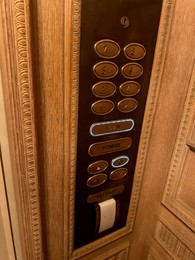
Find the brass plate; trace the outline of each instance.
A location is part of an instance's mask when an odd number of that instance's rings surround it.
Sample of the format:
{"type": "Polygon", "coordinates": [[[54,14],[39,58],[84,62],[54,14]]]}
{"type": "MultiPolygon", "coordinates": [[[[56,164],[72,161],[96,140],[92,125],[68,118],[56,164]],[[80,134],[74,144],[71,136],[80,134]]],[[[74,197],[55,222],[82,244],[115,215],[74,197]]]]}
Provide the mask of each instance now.
{"type": "Polygon", "coordinates": [[[119,111],[124,113],[128,113],[131,112],[137,108],[138,104],[137,100],[136,100],[132,98],[128,98],[124,99],[119,102],[118,102],[117,106],[119,111]]]}
{"type": "Polygon", "coordinates": [[[134,126],[134,121],[131,119],[125,119],[123,120],[119,120],[103,122],[95,123],[91,125],[90,130],[90,134],[93,136],[99,136],[111,134],[117,133],[131,131],[134,126]]]}
{"type": "Polygon", "coordinates": [[[105,79],[110,79],[116,76],[118,72],[118,68],[116,64],[112,62],[107,61],[103,61],[101,62],[100,62],[95,65],[94,64],[93,70],[95,74],[98,78],[105,79]]]}
{"type": "Polygon", "coordinates": [[[87,180],[87,183],[86,183],[88,187],[96,187],[104,183],[107,179],[107,175],[105,174],[99,174],[95,175],[91,177],[87,180]]]}
{"type": "Polygon", "coordinates": [[[95,96],[101,98],[106,98],[112,96],[116,91],[116,87],[112,82],[106,81],[101,81],[103,82],[99,82],[92,87],[92,91],[95,96]]]}
{"type": "Polygon", "coordinates": [[[88,152],[90,156],[96,156],[111,153],[119,151],[128,149],[131,146],[132,142],[131,138],[127,137],[126,138],[122,138],[113,140],[96,143],[93,144],[89,147],[88,152]]]}
{"type": "Polygon", "coordinates": [[[128,79],[135,79],[141,76],[143,72],[143,68],[140,64],[136,63],[127,63],[129,64],[124,65],[121,70],[124,77],[128,79]]]}
{"type": "Polygon", "coordinates": [[[126,176],[126,175],[128,172],[127,168],[119,168],[121,169],[117,169],[111,172],[110,175],[110,179],[113,180],[117,180],[121,179],[126,176]]]}
{"type": "Polygon", "coordinates": [[[100,100],[92,104],[91,109],[94,114],[101,115],[105,115],[109,113],[113,110],[115,106],[113,102],[109,100],[105,100],[107,99],[103,100],[100,100]]]}
{"type": "Polygon", "coordinates": [[[119,45],[115,41],[107,39],[105,39],[97,42],[94,46],[95,51],[99,57],[105,58],[109,59],[117,57],[119,55],[120,51],[121,50],[119,45]]]}
{"type": "Polygon", "coordinates": [[[103,191],[93,194],[88,196],[87,201],[89,203],[100,202],[108,199],[115,195],[122,193],[124,191],[124,187],[121,183],[121,185],[119,185],[113,188],[107,189],[103,191]]]}
{"type": "Polygon", "coordinates": [[[129,162],[129,157],[124,155],[120,156],[119,156],[113,159],[111,163],[112,167],[116,168],[121,167],[125,165],[129,162]]]}
{"type": "Polygon", "coordinates": [[[92,174],[96,174],[104,171],[108,166],[108,162],[103,160],[99,160],[101,161],[97,161],[89,165],[88,170],[89,173],[92,174]]]}
{"type": "Polygon", "coordinates": [[[121,85],[120,86],[119,88],[121,95],[128,97],[136,95],[140,90],[141,89],[140,84],[135,81],[128,81],[126,82],[121,85]]]}
{"type": "Polygon", "coordinates": [[[143,58],[146,54],[146,50],[144,46],[138,43],[131,43],[127,45],[124,49],[124,53],[127,58],[133,60],[139,60],[143,58]]]}

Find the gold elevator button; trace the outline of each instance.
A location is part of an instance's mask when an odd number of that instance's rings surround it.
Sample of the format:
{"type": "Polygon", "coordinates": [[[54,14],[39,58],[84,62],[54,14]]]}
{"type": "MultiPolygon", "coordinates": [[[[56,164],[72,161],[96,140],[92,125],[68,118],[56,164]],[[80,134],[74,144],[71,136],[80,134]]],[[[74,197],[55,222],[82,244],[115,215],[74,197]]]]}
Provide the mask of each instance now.
{"type": "Polygon", "coordinates": [[[135,79],[141,76],[143,72],[143,68],[140,64],[136,63],[127,63],[129,64],[124,65],[121,70],[124,77],[128,79],[135,79]]]}
{"type": "Polygon", "coordinates": [[[139,60],[143,58],[146,54],[146,50],[144,46],[138,43],[130,43],[132,44],[128,44],[124,49],[124,53],[127,58],[133,60],[139,60]]]}
{"type": "Polygon", "coordinates": [[[92,91],[95,96],[101,98],[106,98],[111,96],[115,93],[116,89],[116,87],[112,82],[106,81],[102,81],[97,83],[92,87],[92,91]]]}
{"type": "Polygon", "coordinates": [[[107,177],[107,175],[105,174],[98,174],[96,175],[95,175],[91,177],[87,180],[87,186],[91,187],[95,187],[98,186],[102,184],[106,181],[107,177]]]}
{"type": "Polygon", "coordinates": [[[120,85],[119,89],[121,94],[124,96],[130,96],[128,97],[136,95],[140,90],[141,89],[140,84],[135,81],[128,81],[126,82],[121,85],[120,85]]]}
{"type": "Polygon", "coordinates": [[[128,149],[131,145],[132,143],[132,139],[128,137],[124,138],[123,138],[112,140],[96,143],[93,144],[89,147],[88,152],[90,156],[96,156],[111,153],[128,149]]]}
{"type": "Polygon", "coordinates": [[[109,58],[115,58],[120,52],[120,47],[115,41],[107,39],[103,40],[101,40],[97,42],[94,46],[94,48],[96,52],[99,57],[111,59],[109,58]]]}
{"type": "Polygon", "coordinates": [[[136,100],[132,98],[127,98],[122,100],[117,104],[117,106],[119,111],[125,113],[131,112],[132,111],[136,109],[138,105],[138,104],[137,100],[136,100]]]}
{"type": "Polygon", "coordinates": [[[116,76],[118,72],[118,68],[116,64],[112,62],[107,61],[104,61],[100,62],[94,65],[93,70],[95,74],[98,78],[105,79],[110,79],[116,76]]]}
{"type": "Polygon", "coordinates": [[[125,177],[128,172],[127,168],[119,168],[121,169],[117,169],[111,172],[110,177],[111,180],[118,180],[124,177],[125,177]]]}
{"type": "Polygon", "coordinates": [[[91,109],[94,114],[100,115],[104,115],[109,113],[113,110],[115,105],[114,104],[112,101],[108,100],[104,99],[106,100],[101,100],[96,102],[92,104],[91,109]]]}
{"type": "Polygon", "coordinates": [[[89,165],[88,170],[89,173],[92,174],[96,174],[104,171],[108,166],[108,162],[103,160],[99,161],[97,161],[89,165]]]}

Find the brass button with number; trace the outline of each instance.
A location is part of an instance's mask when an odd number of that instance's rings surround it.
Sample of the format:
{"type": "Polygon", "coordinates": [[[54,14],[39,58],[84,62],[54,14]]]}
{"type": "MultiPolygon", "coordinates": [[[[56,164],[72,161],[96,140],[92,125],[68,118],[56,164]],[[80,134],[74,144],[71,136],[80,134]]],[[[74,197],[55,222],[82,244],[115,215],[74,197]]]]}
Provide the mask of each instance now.
{"type": "Polygon", "coordinates": [[[111,172],[110,175],[110,179],[113,180],[118,180],[124,177],[125,177],[128,172],[127,168],[119,168],[121,169],[117,169],[111,172]]]}
{"type": "Polygon", "coordinates": [[[91,109],[94,114],[101,115],[105,115],[109,113],[113,110],[115,105],[114,104],[112,101],[108,100],[101,100],[99,101],[98,101],[92,104],[91,109]]]}
{"type": "Polygon", "coordinates": [[[120,52],[120,47],[115,41],[107,39],[103,40],[101,40],[97,42],[94,46],[95,51],[99,57],[111,59],[109,58],[115,58],[120,52]]]}
{"type": "Polygon", "coordinates": [[[120,156],[119,156],[113,159],[111,162],[112,167],[116,168],[121,167],[125,165],[129,162],[129,157],[124,155],[120,156]]]}
{"type": "Polygon", "coordinates": [[[140,90],[141,89],[140,84],[135,81],[128,81],[126,82],[121,85],[120,85],[119,89],[121,94],[124,96],[130,96],[128,97],[136,95],[140,90]]]}
{"type": "Polygon", "coordinates": [[[118,72],[118,68],[116,64],[112,62],[107,61],[103,61],[101,62],[100,62],[95,65],[94,64],[93,70],[95,74],[98,78],[105,79],[110,79],[116,76],[118,72]]]}
{"type": "Polygon", "coordinates": [[[96,174],[104,171],[108,166],[108,162],[103,160],[99,160],[101,161],[97,161],[89,165],[88,170],[89,173],[92,174],[96,174]]]}
{"type": "Polygon", "coordinates": [[[95,96],[101,98],[106,98],[111,96],[115,93],[116,89],[116,86],[111,82],[107,81],[97,82],[92,88],[92,91],[95,96]]]}
{"type": "Polygon", "coordinates": [[[119,111],[125,113],[131,112],[132,111],[136,109],[138,105],[138,104],[137,100],[136,100],[132,98],[127,98],[122,100],[117,104],[117,106],[119,111]]]}
{"type": "Polygon", "coordinates": [[[89,155],[92,156],[96,156],[111,153],[119,151],[126,150],[130,147],[132,143],[132,139],[128,137],[123,138],[117,139],[112,140],[95,143],[90,146],[88,150],[89,155]]]}
{"type": "Polygon", "coordinates": [[[124,49],[124,53],[127,58],[133,60],[139,60],[143,58],[146,54],[146,50],[144,46],[138,43],[131,43],[127,45],[124,49]]]}
{"type": "Polygon", "coordinates": [[[98,174],[96,175],[95,175],[91,177],[87,180],[87,186],[90,187],[94,187],[98,186],[102,184],[106,181],[107,177],[107,175],[105,174],[98,174]]]}
{"type": "Polygon", "coordinates": [[[127,63],[129,64],[124,65],[121,70],[124,77],[128,79],[135,79],[141,76],[143,72],[143,68],[140,64],[136,63],[127,63]]]}

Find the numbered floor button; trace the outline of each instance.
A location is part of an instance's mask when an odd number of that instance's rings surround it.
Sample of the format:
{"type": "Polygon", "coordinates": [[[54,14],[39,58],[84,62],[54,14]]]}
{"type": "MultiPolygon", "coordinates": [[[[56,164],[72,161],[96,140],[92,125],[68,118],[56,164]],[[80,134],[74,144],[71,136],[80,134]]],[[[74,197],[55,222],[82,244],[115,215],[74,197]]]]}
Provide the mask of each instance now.
{"type": "Polygon", "coordinates": [[[127,96],[128,97],[136,95],[140,90],[141,89],[140,84],[135,81],[128,81],[124,83],[119,87],[120,92],[123,96],[127,96]]]}
{"type": "Polygon", "coordinates": [[[108,100],[101,100],[99,101],[98,101],[92,104],[91,109],[94,114],[100,115],[104,115],[109,113],[113,110],[115,105],[114,104],[112,101],[108,100]]]}
{"type": "Polygon", "coordinates": [[[110,179],[113,180],[118,180],[126,176],[128,172],[129,171],[125,168],[119,168],[121,169],[117,169],[111,172],[110,175],[110,179]]]}
{"type": "Polygon", "coordinates": [[[92,91],[95,96],[101,98],[106,98],[111,96],[115,93],[116,89],[116,87],[112,82],[106,81],[101,81],[103,82],[99,82],[92,87],[92,91]]]}
{"type": "Polygon", "coordinates": [[[107,177],[107,175],[105,174],[98,174],[96,175],[95,175],[91,177],[87,180],[87,186],[90,187],[94,187],[98,186],[102,184],[106,181],[107,177]]]}
{"type": "Polygon", "coordinates": [[[120,47],[115,41],[107,39],[103,40],[101,40],[96,43],[94,47],[95,51],[99,57],[111,59],[109,58],[115,58],[120,52],[120,47]]]}
{"type": "Polygon", "coordinates": [[[129,161],[129,157],[124,155],[123,156],[119,156],[113,159],[111,162],[112,167],[115,168],[121,167],[126,165],[129,161]]]}
{"type": "Polygon", "coordinates": [[[93,70],[95,74],[98,78],[105,79],[110,79],[116,76],[118,72],[118,68],[116,64],[112,62],[106,61],[102,61],[104,62],[100,62],[95,65],[94,64],[93,70]]]}
{"type": "Polygon", "coordinates": [[[136,63],[127,63],[129,64],[124,65],[121,70],[124,77],[128,79],[135,79],[141,76],[143,72],[143,68],[140,64],[136,63]]]}
{"type": "Polygon", "coordinates": [[[146,54],[146,50],[144,46],[138,43],[130,43],[132,44],[128,44],[124,49],[124,53],[127,58],[133,60],[139,60],[143,58],[146,54]]]}
{"type": "Polygon", "coordinates": [[[119,111],[124,113],[128,113],[131,112],[137,108],[138,104],[137,100],[136,100],[132,98],[126,98],[122,100],[117,104],[117,106],[119,111]]]}
{"type": "Polygon", "coordinates": [[[107,169],[108,165],[108,162],[103,160],[99,160],[101,161],[97,161],[89,165],[88,170],[89,173],[92,174],[96,174],[102,172],[106,169],[107,169]]]}

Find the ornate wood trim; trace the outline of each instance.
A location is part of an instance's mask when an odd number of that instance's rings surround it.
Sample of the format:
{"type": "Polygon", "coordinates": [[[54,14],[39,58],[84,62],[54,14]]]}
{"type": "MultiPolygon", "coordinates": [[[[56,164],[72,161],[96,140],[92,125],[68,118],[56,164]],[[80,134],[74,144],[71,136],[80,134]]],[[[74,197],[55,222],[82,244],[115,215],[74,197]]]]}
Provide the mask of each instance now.
{"type": "Polygon", "coordinates": [[[66,61],[65,72],[66,83],[65,90],[65,109],[70,109],[70,115],[65,115],[65,123],[67,131],[65,134],[65,177],[66,181],[65,186],[65,239],[65,247],[67,250],[67,256],[71,259],[75,259],[101,247],[101,246],[111,242],[119,238],[132,231],[135,219],[144,169],[150,135],[152,127],[156,104],[157,102],[166,50],[171,20],[174,4],[174,0],[164,0],[163,5],[158,37],[150,86],[148,98],[145,113],[143,125],[138,154],[136,170],[133,187],[129,213],[126,227],[123,228],[94,242],[74,251],[73,249],[74,241],[74,206],[75,192],[76,154],[78,107],[78,97],[79,61],[79,52],[80,28],[81,0],[75,0],[71,1],[66,1],[65,12],[67,15],[65,18],[65,35],[69,35],[68,39],[66,39],[65,48],[65,63],[66,61]]]}
{"type": "Polygon", "coordinates": [[[24,241],[25,253],[24,257],[27,259],[34,259],[38,260],[42,259],[42,243],[41,226],[40,209],[39,188],[38,179],[37,144],[34,109],[33,76],[32,66],[31,47],[30,3],[28,0],[20,0],[10,1],[6,0],[1,3],[4,32],[4,49],[6,54],[3,67],[4,71],[3,78],[5,98],[8,113],[11,148],[12,152],[12,160],[15,167],[14,172],[14,178],[16,181],[16,185],[19,191],[19,199],[21,220],[23,229],[22,237],[24,241]]]}
{"type": "Polygon", "coordinates": [[[194,213],[194,209],[187,206],[182,202],[177,199],[177,191],[179,187],[179,181],[182,175],[185,160],[187,156],[188,152],[190,152],[188,145],[188,139],[192,144],[192,132],[195,130],[191,128],[189,133],[189,126],[193,127],[195,112],[194,107],[195,109],[195,67],[194,65],[191,81],[186,100],[185,104],[178,134],[170,166],[162,203],[168,208],[175,214],[186,224],[195,232],[195,223],[194,219],[195,215],[194,213]],[[190,138],[187,137],[190,135],[190,138]]]}

